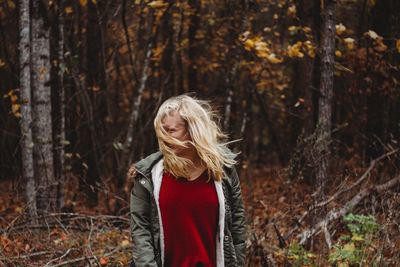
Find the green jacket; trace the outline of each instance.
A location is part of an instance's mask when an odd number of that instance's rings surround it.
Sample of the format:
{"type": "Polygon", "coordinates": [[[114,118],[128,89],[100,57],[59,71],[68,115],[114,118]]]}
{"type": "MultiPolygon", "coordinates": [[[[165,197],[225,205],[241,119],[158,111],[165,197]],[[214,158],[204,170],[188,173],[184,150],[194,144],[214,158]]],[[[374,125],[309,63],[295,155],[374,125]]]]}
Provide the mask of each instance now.
{"type": "MultiPolygon", "coordinates": [[[[158,195],[161,184],[163,165],[162,154],[157,152],[135,164],[134,180],[134,184],[131,192],[130,209],[131,233],[134,245],[133,258],[132,266],[143,267],[162,267],[164,254],[163,247],[163,239],[162,226],[159,217],[158,195]]],[[[245,259],[245,218],[239,179],[235,168],[225,170],[226,176],[221,182],[215,182],[219,203],[219,226],[217,242],[217,267],[230,267],[243,266],[245,259]]]]}

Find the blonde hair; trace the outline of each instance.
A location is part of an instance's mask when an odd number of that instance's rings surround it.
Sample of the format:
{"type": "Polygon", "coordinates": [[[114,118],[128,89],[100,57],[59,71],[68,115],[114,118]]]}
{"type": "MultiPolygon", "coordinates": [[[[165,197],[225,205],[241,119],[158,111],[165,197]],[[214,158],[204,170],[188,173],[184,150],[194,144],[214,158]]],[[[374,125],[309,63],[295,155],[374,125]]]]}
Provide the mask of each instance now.
{"type": "Polygon", "coordinates": [[[191,145],[196,149],[197,153],[205,167],[207,168],[209,177],[211,177],[215,180],[220,181],[224,176],[224,167],[232,167],[236,162],[235,157],[238,155],[227,148],[227,143],[221,142],[226,139],[227,135],[223,133],[216,122],[218,118],[216,114],[212,110],[209,102],[196,99],[187,95],[180,95],[166,100],[160,107],[154,121],[154,126],[158,141],[160,150],[164,157],[164,169],[176,177],[189,177],[188,170],[194,164],[190,160],[176,155],[169,145],[177,146],[186,148],[191,145]],[[163,120],[174,112],[177,112],[186,124],[187,130],[190,135],[190,141],[181,141],[170,136],[162,126],[163,120]]]}

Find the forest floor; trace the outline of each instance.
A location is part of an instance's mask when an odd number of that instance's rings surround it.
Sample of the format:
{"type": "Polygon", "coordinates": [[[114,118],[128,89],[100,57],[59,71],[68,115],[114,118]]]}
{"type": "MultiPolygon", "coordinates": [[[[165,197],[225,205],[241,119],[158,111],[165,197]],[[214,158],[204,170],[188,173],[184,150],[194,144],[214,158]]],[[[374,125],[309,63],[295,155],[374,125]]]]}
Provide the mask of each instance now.
{"type": "MultiPolygon", "coordinates": [[[[129,230],[129,220],[126,212],[122,215],[105,215],[110,213],[107,209],[116,202],[107,189],[100,193],[98,206],[90,209],[85,203],[85,198],[79,189],[77,178],[71,176],[67,185],[65,201],[72,208],[67,212],[48,217],[37,224],[33,225],[26,219],[22,187],[20,182],[0,181],[0,266],[121,266],[129,266],[132,246],[129,230]]],[[[335,250],[328,250],[322,237],[316,238],[313,243],[308,242],[304,247],[298,245],[296,235],[310,223],[304,220],[300,226],[296,221],[311,205],[312,187],[303,180],[289,181],[276,169],[263,168],[248,172],[242,172],[242,191],[248,217],[250,234],[247,241],[248,255],[248,266],[331,266],[327,256],[335,250]]],[[[347,258],[335,260],[336,266],[355,266],[350,258],[361,256],[358,266],[400,266],[400,228],[397,220],[399,216],[395,214],[390,215],[390,209],[399,210],[399,206],[376,209],[375,217],[380,228],[371,235],[359,235],[356,240],[352,235],[349,241],[340,241],[339,237],[350,233],[341,219],[337,220],[330,225],[332,241],[347,258]]],[[[371,201],[364,201],[356,211],[361,213],[370,211],[371,201]]],[[[389,197],[392,204],[397,206],[400,202],[399,193],[393,192],[389,197]]],[[[329,207],[339,206],[339,201],[334,201],[329,207]]]]}

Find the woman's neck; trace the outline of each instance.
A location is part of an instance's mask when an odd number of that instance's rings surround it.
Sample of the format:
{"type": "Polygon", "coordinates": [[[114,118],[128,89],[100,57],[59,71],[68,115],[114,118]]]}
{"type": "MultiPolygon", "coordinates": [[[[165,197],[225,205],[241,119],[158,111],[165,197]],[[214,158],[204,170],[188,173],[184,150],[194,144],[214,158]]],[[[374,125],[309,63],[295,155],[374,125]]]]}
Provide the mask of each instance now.
{"type": "Polygon", "coordinates": [[[206,168],[203,164],[203,163],[196,150],[194,149],[190,149],[186,154],[181,156],[183,157],[190,160],[193,164],[193,165],[189,170],[189,177],[186,178],[189,180],[194,180],[198,178],[206,169],[206,168]]]}

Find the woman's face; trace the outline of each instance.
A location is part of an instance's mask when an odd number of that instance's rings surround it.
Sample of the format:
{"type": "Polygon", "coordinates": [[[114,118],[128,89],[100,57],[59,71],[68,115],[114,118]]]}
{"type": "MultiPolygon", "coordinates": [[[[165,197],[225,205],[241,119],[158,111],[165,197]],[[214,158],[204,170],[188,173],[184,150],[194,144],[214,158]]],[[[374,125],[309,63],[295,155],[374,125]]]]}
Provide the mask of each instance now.
{"type": "MultiPolygon", "coordinates": [[[[191,140],[189,132],[188,132],[186,123],[181,117],[178,112],[175,111],[165,117],[162,122],[162,126],[167,133],[172,137],[179,140],[180,141],[189,141],[191,140]]],[[[173,150],[177,149],[172,146],[173,150]]]]}

